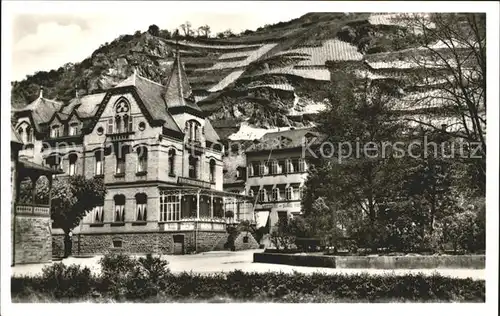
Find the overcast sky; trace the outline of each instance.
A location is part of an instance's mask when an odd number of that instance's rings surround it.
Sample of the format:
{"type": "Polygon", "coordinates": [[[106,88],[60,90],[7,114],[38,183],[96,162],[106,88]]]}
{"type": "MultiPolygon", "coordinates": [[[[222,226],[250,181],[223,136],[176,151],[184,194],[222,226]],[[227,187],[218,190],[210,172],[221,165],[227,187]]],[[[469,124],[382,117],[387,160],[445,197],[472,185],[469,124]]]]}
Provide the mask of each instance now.
{"type": "Polygon", "coordinates": [[[86,58],[103,43],[110,42],[120,35],[127,34],[133,34],[136,30],[146,31],[151,24],[156,24],[162,29],[173,30],[186,21],[190,21],[193,26],[208,24],[213,33],[222,31],[230,28],[234,31],[238,32],[248,29],[254,30],[261,26],[299,17],[307,12],[307,6],[297,7],[293,10],[241,10],[233,13],[203,12],[184,12],[177,10],[167,3],[157,2],[145,2],[134,7],[130,6],[119,11],[104,10],[100,12],[56,13],[20,13],[12,16],[12,50],[13,54],[12,67],[12,80],[22,80],[27,75],[38,71],[56,69],[68,62],[78,62],[86,58]]]}

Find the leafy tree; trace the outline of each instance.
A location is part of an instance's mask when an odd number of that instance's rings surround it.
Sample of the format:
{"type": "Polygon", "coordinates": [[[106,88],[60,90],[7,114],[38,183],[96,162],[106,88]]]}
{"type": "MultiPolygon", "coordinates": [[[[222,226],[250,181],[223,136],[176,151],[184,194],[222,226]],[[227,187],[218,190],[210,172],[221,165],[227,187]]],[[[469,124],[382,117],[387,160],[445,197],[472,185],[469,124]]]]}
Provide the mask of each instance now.
{"type": "Polygon", "coordinates": [[[225,38],[234,37],[237,35],[230,29],[228,29],[223,32],[225,38]]]}
{"type": "Polygon", "coordinates": [[[148,29],[148,33],[149,33],[154,36],[159,36],[160,32],[160,30],[158,26],[154,24],[153,24],[151,25],[150,25],[148,29]]]}
{"type": "MultiPolygon", "coordinates": [[[[102,180],[103,179],[92,178],[88,179],[80,175],[63,178],[55,178],[52,185],[51,196],[51,217],[54,222],[54,226],[62,229],[67,237],[72,229],[79,225],[80,222],[86,215],[90,211],[96,206],[103,205],[104,199],[107,191],[102,180]]],[[[47,181],[37,189],[37,199],[46,199],[49,195],[48,181],[47,181]]]]}
{"type": "Polygon", "coordinates": [[[188,21],[186,21],[186,22],[180,25],[180,29],[181,28],[183,32],[185,37],[191,36],[193,31],[191,29],[192,24],[188,21]]]}
{"type": "Polygon", "coordinates": [[[271,231],[270,236],[271,243],[278,249],[282,249],[287,250],[293,245],[296,238],[298,234],[298,229],[302,226],[297,223],[298,219],[296,218],[279,218],[278,222],[275,225],[274,229],[271,231]]]}
{"type": "Polygon", "coordinates": [[[202,25],[204,26],[200,26],[198,29],[199,36],[204,36],[202,37],[208,38],[210,34],[211,30],[209,25],[202,25]]]}
{"type": "MultiPolygon", "coordinates": [[[[359,80],[347,73],[334,76],[329,108],[319,118],[318,129],[334,147],[333,148],[323,147],[319,154],[318,172],[309,177],[306,184],[307,190],[303,205],[306,218],[316,212],[314,202],[319,198],[323,198],[328,210],[341,210],[345,213],[360,213],[368,219],[367,227],[369,235],[366,240],[375,241],[377,233],[375,230],[378,213],[386,207],[387,202],[394,198],[399,189],[401,173],[399,168],[402,161],[395,158],[390,152],[384,153],[384,143],[393,143],[401,140],[403,126],[386,106],[395,92],[391,83],[370,81],[366,79],[359,80]]],[[[374,250],[378,246],[373,242],[371,246],[374,250]]],[[[330,228],[336,227],[337,223],[331,223],[330,228]]]]}

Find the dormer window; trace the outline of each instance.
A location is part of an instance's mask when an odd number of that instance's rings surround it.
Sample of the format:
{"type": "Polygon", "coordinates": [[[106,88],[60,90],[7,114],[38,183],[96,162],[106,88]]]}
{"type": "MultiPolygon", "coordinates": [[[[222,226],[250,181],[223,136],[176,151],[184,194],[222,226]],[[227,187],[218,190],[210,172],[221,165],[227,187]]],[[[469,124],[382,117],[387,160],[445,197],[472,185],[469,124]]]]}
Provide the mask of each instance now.
{"type": "Polygon", "coordinates": [[[79,132],[79,124],[77,123],[71,123],[69,126],[69,134],[70,136],[74,136],[78,134],[79,132]]]}
{"type": "MultiPolygon", "coordinates": [[[[132,118],[130,115],[130,106],[128,102],[123,98],[117,102],[115,107],[114,130],[115,133],[120,133],[129,132],[133,131],[132,118]]],[[[112,133],[113,128],[108,128],[112,133]]]]}
{"type": "Polygon", "coordinates": [[[25,127],[26,128],[20,127],[18,128],[17,131],[23,143],[32,143],[33,140],[32,139],[33,135],[31,127],[29,125],[25,127]]]}
{"type": "Polygon", "coordinates": [[[54,138],[60,137],[60,126],[58,125],[52,125],[51,130],[51,137],[54,138]]]}

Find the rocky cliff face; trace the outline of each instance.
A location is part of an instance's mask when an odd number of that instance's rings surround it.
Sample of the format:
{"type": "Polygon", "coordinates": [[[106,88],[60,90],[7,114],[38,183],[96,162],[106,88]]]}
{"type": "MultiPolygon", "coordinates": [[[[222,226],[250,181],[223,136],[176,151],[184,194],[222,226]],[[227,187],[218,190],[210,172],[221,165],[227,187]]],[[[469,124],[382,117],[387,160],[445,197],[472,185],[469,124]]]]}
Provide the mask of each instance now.
{"type": "MultiPolygon", "coordinates": [[[[366,54],[397,50],[417,45],[417,39],[407,35],[408,41],[394,40],[407,30],[383,15],[371,16],[367,14],[311,13],[300,18],[259,29],[259,31],[226,39],[182,38],[177,42],[169,38],[151,35],[147,32],[121,36],[112,42],[101,46],[88,58],[79,63],[65,65],[49,72],[38,72],[22,81],[12,83],[12,107],[18,107],[30,102],[37,97],[40,86],[44,86],[44,93],[47,97],[67,101],[71,99],[77,89],[80,95],[102,91],[114,86],[132,73],[135,66],[141,75],[157,82],[163,82],[167,76],[176,50],[180,51],[196,99],[203,110],[207,112],[215,123],[215,127],[223,138],[228,138],[242,128],[267,129],[282,127],[301,127],[313,124],[315,115],[321,110],[328,106],[330,72],[325,65],[326,61],[347,62],[362,60],[366,54]]],[[[246,135],[244,131],[237,135],[246,135]]]]}

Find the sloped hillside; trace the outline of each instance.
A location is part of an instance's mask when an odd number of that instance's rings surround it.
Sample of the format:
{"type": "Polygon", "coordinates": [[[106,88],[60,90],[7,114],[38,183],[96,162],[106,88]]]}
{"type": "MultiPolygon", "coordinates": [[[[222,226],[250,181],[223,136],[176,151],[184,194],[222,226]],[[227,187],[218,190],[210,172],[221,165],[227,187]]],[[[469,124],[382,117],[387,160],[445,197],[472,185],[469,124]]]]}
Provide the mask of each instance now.
{"type": "Polygon", "coordinates": [[[175,40],[167,37],[154,36],[147,32],[121,36],[112,42],[101,46],[88,58],[79,63],[65,65],[49,72],[38,72],[22,81],[12,83],[12,107],[18,107],[32,101],[37,97],[40,85],[44,87],[44,96],[65,102],[72,99],[77,89],[80,95],[100,91],[112,87],[132,73],[135,66],[141,75],[157,82],[163,82],[167,76],[176,50],[180,51],[194,95],[200,106],[215,122],[214,126],[223,138],[250,138],[266,129],[295,126],[300,127],[313,124],[315,114],[328,105],[327,97],[329,92],[330,72],[326,66],[327,61],[350,63],[362,60],[366,55],[403,49],[417,45],[418,38],[410,34],[405,41],[397,40],[407,31],[404,27],[391,22],[390,16],[382,15],[331,13],[310,13],[296,19],[261,28],[256,31],[247,31],[237,36],[224,39],[193,37],[175,40]]]}

